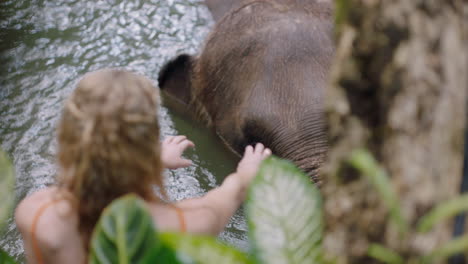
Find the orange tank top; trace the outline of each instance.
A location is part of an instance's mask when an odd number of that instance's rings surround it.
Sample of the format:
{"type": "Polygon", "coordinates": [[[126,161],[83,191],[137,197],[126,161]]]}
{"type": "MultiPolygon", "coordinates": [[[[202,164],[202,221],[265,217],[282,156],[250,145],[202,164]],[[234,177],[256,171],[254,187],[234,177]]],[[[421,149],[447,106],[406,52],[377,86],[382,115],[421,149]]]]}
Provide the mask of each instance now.
{"type": "Polygon", "coordinates": [[[32,247],[34,255],[36,258],[38,264],[44,264],[43,257],[40,250],[36,235],[37,225],[40,217],[48,207],[61,200],[52,200],[42,205],[39,209],[34,216],[31,228],[31,235],[32,247]]]}
{"type": "Polygon", "coordinates": [[[180,208],[172,204],[167,204],[176,211],[179,221],[180,227],[180,231],[184,233],[186,232],[186,223],[184,217],[183,210],[180,208]]]}
{"type": "MultiPolygon", "coordinates": [[[[38,210],[34,216],[31,228],[31,235],[32,247],[34,255],[36,258],[38,264],[44,264],[43,256],[40,250],[36,235],[37,226],[39,219],[46,209],[50,206],[62,200],[53,200],[46,203],[41,206],[38,210]]],[[[176,211],[179,220],[180,226],[180,231],[184,233],[186,232],[186,225],[182,209],[172,204],[167,204],[176,211]]]]}

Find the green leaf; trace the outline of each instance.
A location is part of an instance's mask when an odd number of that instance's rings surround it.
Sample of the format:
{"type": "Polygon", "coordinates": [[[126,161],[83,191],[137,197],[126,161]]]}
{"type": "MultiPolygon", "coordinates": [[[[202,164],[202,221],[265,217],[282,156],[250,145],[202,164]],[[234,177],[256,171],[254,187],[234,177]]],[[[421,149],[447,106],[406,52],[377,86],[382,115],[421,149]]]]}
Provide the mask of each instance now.
{"type": "Polygon", "coordinates": [[[336,6],[335,10],[335,24],[337,29],[338,29],[343,25],[341,24],[345,23],[348,18],[350,6],[349,0],[336,0],[335,2],[336,6]]]}
{"type": "Polygon", "coordinates": [[[1,249],[0,250],[0,264],[16,264],[16,263],[13,258],[9,256],[6,252],[1,249]]]}
{"type": "Polygon", "coordinates": [[[270,157],[262,163],[259,172],[250,187],[246,209],[249,228],[249,235],[253,245],[254,253],[259,262],[271,264],[278,263],[300,264],[305,263],[321,263],[322,248],[321,244],[323,228],[322,219],[322,204],[320,193],[307,176],[291,163],[274,157],[270,157]]]}
{"type": "Polygon", "coordinates": [[[423,259],[422,263],[433,263],[437,262],[437,263],[459,253],[463,253],[468,251],[468,235],[466,235],[461,237],[444,244],[443,246],[439,248],[434,250],[432,253],[425,257],[423,259]]]}
{"type": "Polygon", "coordinates": [[[254,263],[245,254],[227,245],[221,243],[212,237],[204,236],[198,236],[194,235],[165,232],[160,234],[160,238],[163,244],[178,252],[180,254],[187,256],[197,263],[210,264],[217,264],[221,263],[226,264],[236,263],[241,264],[254,263]]]}
{"type": "Polygon", "coordinates": [[[384,263],[393,264],[401,264],[405,263],[403,258],[398,254],[389,249],[377,244],[373,244],[369,247],[368,251],[368,255],[384,263]]]}
{"type": "Polygon", "coordinates": [[[442,203],[438,205],[423,217],[419,222],[418,227],[418,231],[423,232],[427,232],[436,224],[440,222],[445,219],[452,217],[464,211],[468,211],[468,194],[464,194],[451,200],[442,203]]]}
{"type": "Polygon", "coordinates": [[[160,244],[156,237],[156,232],[154,227],[152,218],[146,210],[145,203],[134,195],[130,194],[116,200],[109,205],[103,212],[96,226],[92,236],[89,259],[89,263],[107,263],[118,264],[141,263],[156,263],[158,251],[160,247],[160,244]]]}
{"type": "Polygon", "coordinates": [[[12,164],[6,153],[0,150],[0,209],[0,234],[4,227],[9,216],[10,216],[13,206],[15,196],[14,193],[14,184],[15,180],[14,169],[12,164]]]}
{"type": "Polygon", "coordinates": [[[366,150],[360,149],[352,152],[350,156],[349,163],[369,179],[369,180],[377,190],[382,200],[390,210],[390,218],[396,225],[403,234],[407,232],[409,224],[402,216],[399,201],[391,183],[384,169],[380,167],[374,157],[366,150]]]}

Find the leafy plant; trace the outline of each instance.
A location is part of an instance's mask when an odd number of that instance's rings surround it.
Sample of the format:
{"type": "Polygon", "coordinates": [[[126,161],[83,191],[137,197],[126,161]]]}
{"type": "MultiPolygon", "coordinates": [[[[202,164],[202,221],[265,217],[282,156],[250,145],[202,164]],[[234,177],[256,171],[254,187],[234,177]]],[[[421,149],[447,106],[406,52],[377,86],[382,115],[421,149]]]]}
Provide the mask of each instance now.
{"type": "Polygon", "coordinates": [[[401,233],[406,233],[409,227],[406,219],[404,219],[401,213],[401,208],[400,203],[389,179],[384,169],[379,166],[377,162],[369,152],[363,149],[359,149],[352,152],[350,156],[349,163],[361,172],[365,176],[366,176],[376,189],[380,195],[383,201],[390,210],[391,219],[398,227],[401,233]]]}
{"type": "MultiPolygon", "coordinates": [[[[6,224],[7,218],[10,216],[14,201],[14,189],[15,177],[13,165],[7,155],[4,151],[0,150],[0,201],[2,201],[0,204],[0,236],[3,229],[6,224]]],[[[16,262],[4,251],[0,248],[0,263],[5,264],[15,264],[16,262]]]]}
{"type": "Polygon", "coordinates": [[[6,252],[0,249],[0,263],[3,264],[16,264],[16,263],[13,258],[9,256],[6,252]]]}
{"type": "Polygon", "coordinates": [[[436,224],[448,218],[455,216],[461,212],[468,210],[468,194],[465,194],[448,201],[441,204],[437,206],[427,214],[419,220],[418,229],[419,232],[427,232],[436,224]]]}
{"type": "Polygon", "coordinates": [[[385,263],[392,264],[401,264],[405,263],[403,258],[398,254],[389,249],[377,244],[373,244],[369,247],[368,252],[369,256],[370,256],[385,263]]]}
{"type": "Polygon", "coordinates": [[[166,232],[160,234],[160,238],[163,242],[166,245],[178,255],[183,255],[187,256],[197,263],[221,263],[226,264],[243,263],[247,264],[254,263],[247,255],[227,245],[221,243],[212,237],[195,235],[175,233],[166,232]]]}
{"type": "Polygon", "coordinates": [[[7,218],[10,216],[14,201],[14,196],[13,191],[15,179],[14,171],[13,166],[6,153],[0,150],[0,201],[2,201],[0,204],[0,232],[2,231],[6,223],[7,218]]]}
{"type": "Polygon", "coordinates": [[[453,240],[432,251],[429,255],[425,256],[422,257],[420,262],[425,263],[431,263],[442,260],[447,259],[452,256],[461,253],[465,252],[468,248],[468,236],[466,235],[459,238],[453,240]]]}
{"type": "MultiPolygon", "coordinates": [[[[402,233],[407,233],[410,228],[406,219],[403,218],[399,201],[387,174],[384,169],[380,167],[368,150],[360,149],[352,152],[350,156],[349,163],[353,166],[373,184],[380,196],[382,200],[390,210],[391,220],[396,223],[402,233]]],[[[468,210],[468,194],[465,194],[448,201],[439,204],[432,210],[422,217],[413,233],[430,231],[433,226],[442,221],[468,210]]],[[[410,260],[413,263],[430,263],[445,260],[454,255],[468,251],[468,236],[464,236],[448,242],[440,247],[435,249],[427,255],[416,257],[410,260]]],[[[368,251],[368,255],[385,263],[394,264],[405,263],[404,258],[397,253],[379,244],[374,244],[369,247],[368,251]]]]}
{"type": "Polygon", "coordinates": [[[343,24],[345,20],[346,22],[348,15],[349,17],[350,4],[348,0],[336,0],[335,3],[336,7],[335,16],[335,24],[337,29],[339,29],[343,24]]]}
{"type": "Polygon", "coordinates": [[[249,230],[249,235],[254,248],[255,255],[259,263],[318,263],[321,255],[322,223],[322,204],[319,191],[313,186],[308,178],[296,167],[292,163],[272,157],[263,162],[258,174],[251,186],[246,210],[248,218],[249,230]]]}
{"type": "Polygon", "coordinates": [[[134,195],[127,195],[115,201],[103,211],[102,215],[96,226],[92,236],[89,263],[116,263],[120,264],[137,263],[155,263],[156,259],[156,253],[160,246],[155,236],[156,232],[154,227],[152,218],[146,211],[144,202],[134,195]]]}
{"type": "Polygon", "coordinates": [[[114,201],[102,214],[92,238],[90,254],[90,263],[203,263],[207,264],[230,263],[248,264],[253,263],[312,263],[326,263],[321,260],[322,250],[321,246],[322,232],[322,208],[320,195],[318,191],[310,182],[308,178],[291,163],[274,158],[270,158],[263,163],[257,176],[249,191],[249,196],[247,204],[247,215],[254,251],[255,258],[229,246],[220,243],[211,237],[183,234],[169,232],[157,233],[153,225],[151,217],[145,208],[144,202],[134,195],[128,195],[114,201]]]}

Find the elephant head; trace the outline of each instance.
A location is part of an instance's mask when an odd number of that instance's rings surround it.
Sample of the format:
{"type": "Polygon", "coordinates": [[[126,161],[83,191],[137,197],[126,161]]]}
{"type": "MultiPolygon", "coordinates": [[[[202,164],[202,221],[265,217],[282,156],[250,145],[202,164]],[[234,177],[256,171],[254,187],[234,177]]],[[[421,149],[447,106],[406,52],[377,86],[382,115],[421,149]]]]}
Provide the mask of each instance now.
{"type": "Polygon", "coordinates": [[[261,142],[273,150],[274,154],[294,162],[314,179],[318,181],[318,169],[323,162],[327,151],[327,141],[323,109],[323,103],[329,68],[334,51],[332,36],[331,3],[322,1],[288,0],[275,0],[269,1],[252,0],[236,2],[230,10],[222,16],[218,15],[219,19],[207,39],[200,56],[181,55],[166,64],[160,72],[158,80],[160,88],[187,105],[206,124],[213,127],[232,149],[240,153],[246,145],[261,142]]]}

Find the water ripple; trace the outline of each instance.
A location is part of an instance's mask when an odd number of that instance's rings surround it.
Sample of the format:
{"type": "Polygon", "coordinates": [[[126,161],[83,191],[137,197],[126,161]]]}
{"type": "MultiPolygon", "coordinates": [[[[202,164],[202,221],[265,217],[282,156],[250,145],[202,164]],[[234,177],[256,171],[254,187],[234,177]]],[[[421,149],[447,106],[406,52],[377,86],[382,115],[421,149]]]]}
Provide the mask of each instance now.
{"type": "MultiPolygon", "coordinates": [[[[56,171],[54,154],[56,149],[55,128],[64,99],[69,95],[79,79],[84,73],[106,67],[121,67],[141,73],[155,80],[158,72],[163,63],[179,53],[196,53],[212,23],[208,12],[200,0],[135,0],[129,1],[115,0],[82,1],[76,0],[2,0],[0,4],[0,112],[0,146],[12,156],[17,174],[16,194],[17,200],[53,182],[56,171]]],[[[187,157],[194,161],[195,166],[166,173],[166,184],[170,198],[176,200],[201,195],[221,182],[222,178],[235,168],[235,160],[224,149],[211,132],[187,122],[162,107],[160,114],[162,135],[187,134],[197,145],[196,149],[188,152],[187,157]]],[[[20,262],[24,262],[22,242],[12,219],[9,219],[5,237],[0,239],[0,246],[15,256],[20,262]]],[[[222,236],[223,240],[231,242],[246,249],[245,224],[241,213],[238,213],[222,236]]]]}

